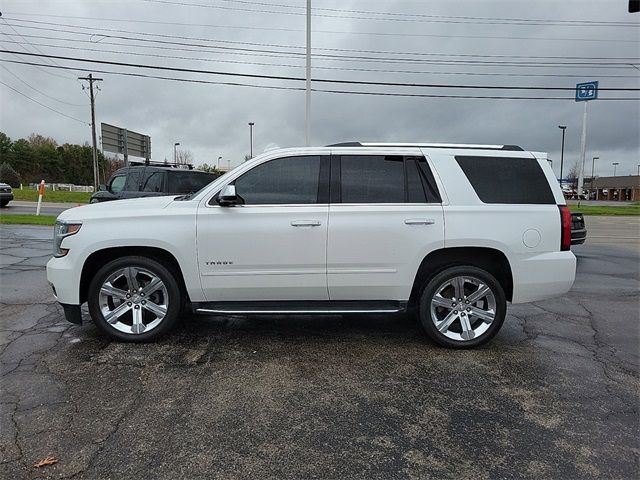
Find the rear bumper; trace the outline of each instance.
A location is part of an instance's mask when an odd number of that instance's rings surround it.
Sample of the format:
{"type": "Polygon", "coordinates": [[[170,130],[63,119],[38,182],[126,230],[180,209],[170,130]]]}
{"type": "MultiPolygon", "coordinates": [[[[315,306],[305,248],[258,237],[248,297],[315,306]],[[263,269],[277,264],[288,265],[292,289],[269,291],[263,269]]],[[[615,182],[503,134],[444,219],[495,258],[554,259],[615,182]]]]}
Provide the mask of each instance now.
{"type": "Polygon", "coordinates": [[[2,192],[4,193],[0,193],[0,200],[6,200],[10,201],[14,199],[14,197],[13,193],[6,193],[2,192]]]}
{"type": "Polygon", "coordinates": [[[576,266],[576,258],[572,252],[568,251],[552,252],[521,258],[511,263],[514,287],[512,303],[525,303],[562,295],[570,290],[575,280],[576,266]]]}
{"type": "Polygon", "coordinates": [[[576,230],[572,230],[571,235],[571,245],[575,245],[582,244],[584,243],[587,237],[587,232],[586,228],[584,229],[576,230]]]}

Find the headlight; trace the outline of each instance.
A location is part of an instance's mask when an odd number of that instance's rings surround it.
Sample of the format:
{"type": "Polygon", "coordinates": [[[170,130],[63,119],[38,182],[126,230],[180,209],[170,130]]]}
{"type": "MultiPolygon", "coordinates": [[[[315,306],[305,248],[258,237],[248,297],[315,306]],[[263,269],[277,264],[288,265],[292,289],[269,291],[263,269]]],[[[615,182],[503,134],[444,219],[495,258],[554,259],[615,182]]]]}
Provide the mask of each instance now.
{"type": "Polygon", "coordinates": [[[53,245],[53,253],[55,257],[60,257],[64,256],[68,253],[68,249],[61,248],[61,244],[64,238],[73,235],[79,231],[82,224],[80,223],[69,223],[62,221],[57,221],[54,228],[53,245]]]}

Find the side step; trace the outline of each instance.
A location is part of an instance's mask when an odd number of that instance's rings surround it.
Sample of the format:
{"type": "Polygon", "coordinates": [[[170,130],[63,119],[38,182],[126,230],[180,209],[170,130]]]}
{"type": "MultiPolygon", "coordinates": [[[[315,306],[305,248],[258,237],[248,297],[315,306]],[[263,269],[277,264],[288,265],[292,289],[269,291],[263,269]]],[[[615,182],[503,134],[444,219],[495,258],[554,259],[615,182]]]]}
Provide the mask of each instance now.
{"type": "Polygon", "coordinates": [[[240,302],[213,302],[193,303],[194,313],[203,314],[295,314],[301,315],[306,314],[339,314],[362,313],[397,313],[406,310],[407,302],[393,301],[374,301],[274,301],[240,302]]]}

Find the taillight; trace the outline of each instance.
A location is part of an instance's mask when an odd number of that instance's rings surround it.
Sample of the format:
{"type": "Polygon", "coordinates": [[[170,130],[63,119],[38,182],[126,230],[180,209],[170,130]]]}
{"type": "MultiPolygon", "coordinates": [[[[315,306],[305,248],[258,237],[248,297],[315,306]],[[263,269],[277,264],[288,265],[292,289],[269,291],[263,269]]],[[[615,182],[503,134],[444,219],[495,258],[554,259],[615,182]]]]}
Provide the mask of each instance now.
{"type": "Polygon", "coordinates": [[[564,205],[558,205],[561,219],[561,239],[560,250],[565,251],[570,250],[571,242],[571,214],[568,206],[564,205]]]}

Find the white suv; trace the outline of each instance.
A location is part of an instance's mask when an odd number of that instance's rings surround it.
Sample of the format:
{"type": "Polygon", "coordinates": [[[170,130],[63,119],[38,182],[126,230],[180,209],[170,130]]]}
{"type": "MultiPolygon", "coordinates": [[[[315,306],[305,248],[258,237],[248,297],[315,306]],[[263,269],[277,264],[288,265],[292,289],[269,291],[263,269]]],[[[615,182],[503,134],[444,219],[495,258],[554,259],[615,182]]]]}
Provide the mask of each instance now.
{"type": "Polygon", "coordinates": [[[576,260],[570,250],[570,215],[560,188],[545,157],[512,146],[345,143],[326,147],[274,150],[252,159],[195,193],[186,196],[146,198],[90,205],[70,209],[59,215],[54,234],[55,257],[47,264],[47,276],[70,322],[81,323],[80,305],[87,302],[94,324],[114,338],[126,341],[149,341],[173,327],[186,307],[203,314],[326,314],[415,312],[428,335],[440,345],[465,348],[480,345],[495,336],[504,321],[507,301],[514,303],[535,301],[567,292],[574,283],[576,260]]]}

